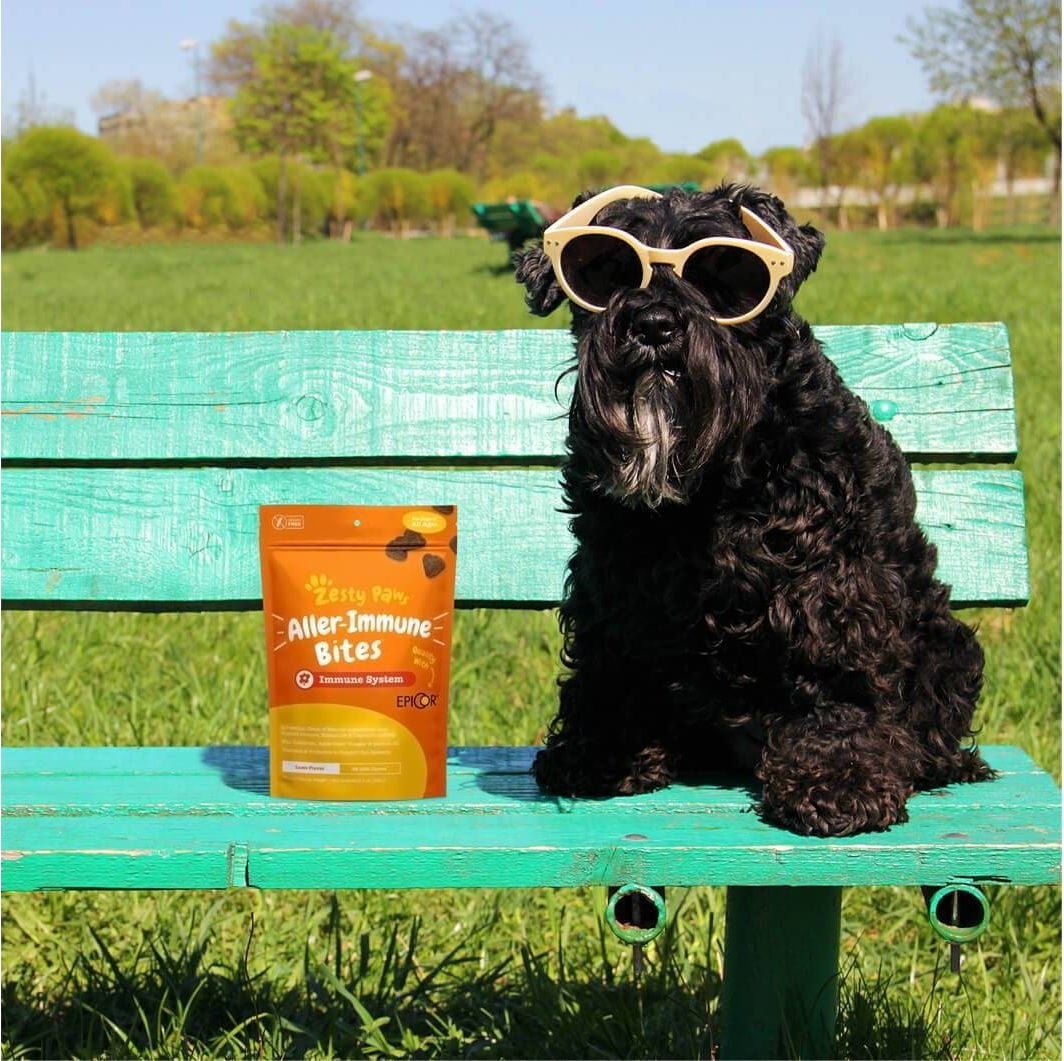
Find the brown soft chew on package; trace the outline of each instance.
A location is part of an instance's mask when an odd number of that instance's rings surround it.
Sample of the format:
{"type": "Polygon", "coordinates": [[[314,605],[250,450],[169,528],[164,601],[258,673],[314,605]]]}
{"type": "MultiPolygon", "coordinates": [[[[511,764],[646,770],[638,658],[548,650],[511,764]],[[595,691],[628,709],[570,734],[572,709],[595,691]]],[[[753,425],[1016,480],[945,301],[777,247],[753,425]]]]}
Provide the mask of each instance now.
{"type": "Polygon", "coordinates": [[[271,795],[330,800],[370,800],[430,797],[446,795],[447,722],[458,517],[455,507],[279,505],[260,508],[260,539],[269,696],[271,795]]]}

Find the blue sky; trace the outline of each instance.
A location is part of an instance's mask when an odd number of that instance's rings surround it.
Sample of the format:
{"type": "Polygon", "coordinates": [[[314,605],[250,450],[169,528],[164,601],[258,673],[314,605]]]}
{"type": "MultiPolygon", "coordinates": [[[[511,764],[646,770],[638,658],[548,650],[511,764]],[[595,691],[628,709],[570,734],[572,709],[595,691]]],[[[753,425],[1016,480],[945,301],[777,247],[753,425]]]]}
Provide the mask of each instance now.
{"type": "MultiPolygon", "coordinates": [[[[808,50],[818,36],[838,39],[853,88],[842,115],[849,126],[872,116],[927,109],[934,104],[921,71],[897,39],[908,15],[919,15],[927,0],[823,0],[521,0],[467,0],[362,0],[363,14],[383,28],[400,24],[435,28],[453,14],[484,7],[511,20],[529,45],[532,61],[550,87],[551,107],[573,106],[580,115],[606,114],[627,136],[647,136],[665,150],[693,152],[713,141],[736,136],[755,154],[772,146],[801,144],[807,139],[800,108],[802,65],[808,50]]],[[[137,80],[171,98],[193,92],[191,55],[179,48],[181,40],[195,37],[205,47],[223,35],[228,18],[252,19],[261,6],[257,0],[4,0],[0,17],[0,107],[9,115],[34,78],[37,94],[52,107],[71,110],[80,129],[96,131],[90,97],[107,80],[137,80]]]]}

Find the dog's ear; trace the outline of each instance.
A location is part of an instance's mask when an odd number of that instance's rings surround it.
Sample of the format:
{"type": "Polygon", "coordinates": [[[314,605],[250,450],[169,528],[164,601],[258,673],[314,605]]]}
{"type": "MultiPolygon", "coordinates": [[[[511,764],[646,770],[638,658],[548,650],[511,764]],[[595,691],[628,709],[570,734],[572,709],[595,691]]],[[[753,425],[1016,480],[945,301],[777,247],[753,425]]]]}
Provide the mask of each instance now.
{"type": "MultiPolygon", "coordinates": [[[[516,280],[526,287],[526,302],[532,313],[546,317],[565,301],[565,294],[557,283],[553,269],[541,246],[534,246],[515,253],[512,258],[516,280]]],[[[586,190],[575,197],[570,210],[597,194],[596,190],[586,190]]]]}
{"type": "Polygon", "coordinates": [[[824,235],[810,224],[799,225],[787,211],[782,201],[773,195],[751,187],[732,188],[732,199],[738,205],[744,206],[763,220],[790,245],[794,253],[794,265],[791,275],[783,282],[792,297],[804,281],[815,271],[826,242],[824,235]]]}
{"type": "Polygon", "coordinates": [[[532,246],[514,254],[513,259],[516,280],[526,287],[526,303],[532,312],[540,316],[547,316],[560,306],[565,300],[565,295],[557,283],[551,262],[540,246],[532,246]]]}

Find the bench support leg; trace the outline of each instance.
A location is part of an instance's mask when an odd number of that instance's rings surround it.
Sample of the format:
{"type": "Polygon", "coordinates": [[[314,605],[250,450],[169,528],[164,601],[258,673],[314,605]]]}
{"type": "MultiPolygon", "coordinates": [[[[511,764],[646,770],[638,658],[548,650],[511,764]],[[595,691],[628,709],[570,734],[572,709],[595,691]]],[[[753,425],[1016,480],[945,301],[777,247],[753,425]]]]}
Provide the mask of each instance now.
{"type": "Polygon", "coordinates": [[[724,981],[721,1002],[721,1058],[826,1058],[832,1055],[838,992],[838,957],[840,933],[841,887],[732,887],[728,889],[725,930],[724,981]]]}

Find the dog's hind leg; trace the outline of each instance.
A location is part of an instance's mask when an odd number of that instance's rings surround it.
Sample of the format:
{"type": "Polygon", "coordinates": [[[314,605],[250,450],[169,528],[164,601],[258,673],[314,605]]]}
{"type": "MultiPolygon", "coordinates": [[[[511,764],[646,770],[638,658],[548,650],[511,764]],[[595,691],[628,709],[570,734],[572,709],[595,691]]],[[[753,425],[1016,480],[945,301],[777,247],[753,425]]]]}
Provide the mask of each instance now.
{"type": "Polygon", "coordinates": [[[972,743],[972,719],[982,684],[983,652],[972,630],[946,610],[944,605],[937,614],[925,615],[918,625],[914,643],[915,668],[906,706],[909,724],[921,738],[920,761],[916,787],[923,789],[956,782],[973,782],[991,778],[993,774],[972,743]]]}

